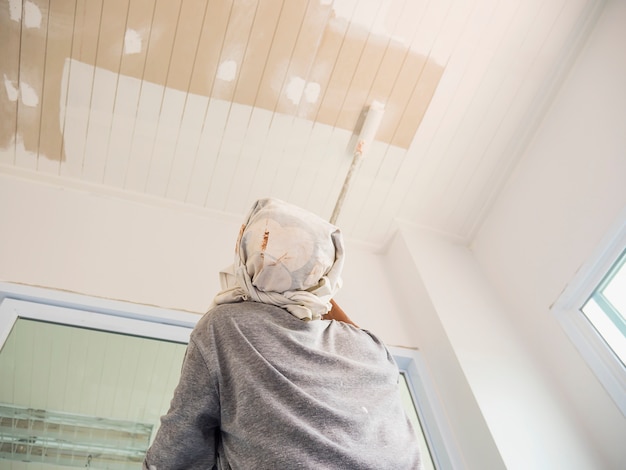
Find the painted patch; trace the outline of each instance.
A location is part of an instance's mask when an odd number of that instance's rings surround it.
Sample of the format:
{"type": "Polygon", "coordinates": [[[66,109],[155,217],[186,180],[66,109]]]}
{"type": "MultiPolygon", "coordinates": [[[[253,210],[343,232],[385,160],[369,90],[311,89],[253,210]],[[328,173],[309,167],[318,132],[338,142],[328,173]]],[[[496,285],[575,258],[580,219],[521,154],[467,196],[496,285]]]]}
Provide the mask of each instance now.
{"type": "Polygon", "coordinates": [[[141,34],[137,31],[132,29],[127,29],[125,34],[124,43],[124,54],[136,54],[141,52],[142,48],[142,38],[141,34]]]}
{"type": "Polygon", "coordinates": [[[9,0],[9,7],[10,19],[17,22],[21,21],[22,9],[22,1],[20,0],[9,0]]]}
{"type": "Polygon", "coordinates": [[[299,104],[303,95],[305,86],[305,80],[300,77],[292,77],[287,86],[285,91],[288,99],[294,104],[299,104]]]}
{"type": "Polygon", "coordinates": [[[28,28],[40,28],[41,24],[42,16],[41,12],[38,6],[32,2],[26,1],[24,4],[24,25],[28,28]]]}
{"type": "Polygon", "coordinates": [[[22,81],[20,84],[20,92],[22,103],[27,106],[34,107],[38,106],[38,96],[34,89],[28,84],[22,81]]]}
{"type": "Polygon", "coordinates": [[[320,92],[320,84],[313,82],[309,82],[306,86],[304,93],[306,101],[310,103],[315,103],[318,99],[320,92]]]}
{"type": "MultiPolygon", "coordinates": [[[[15,134],[9,143],[9,145],[11,150],[14,150],[16,155],[18,155],[22,158],[27,159],[25,158],[37,159],[37,152],[34,152],[26,148],[22,134],[15,134]]],[[[2,150],[7,150],[9,147],[2,147],[2,150]]]]}
{"type": "Polygon", "coordinates": [[[285,90],[286,96],[293,104],[298,105],[301,101],[303,96],[308,103],[315,103],[319,97],[320,91],[320,86],[318,83],[312,82],[307,83],[303,78],[295,76],[291,78],[285,90]]]}
{"type": "Polygon", "coordinates": [[[9,100],[14,102],[17,101],[19,95],[19,91],[17,88],[9,78],[4,73],[4,81],[5,87],[9,100]]]}
{"type": "Polygon", "coordinates": [[[217,78],[221,80],[230,82],[234,80],[236,76],[237,70],[237,65],[235,61],[231,60],[227,60],[222,62],[219,67],[217,73],[217,78]]]}

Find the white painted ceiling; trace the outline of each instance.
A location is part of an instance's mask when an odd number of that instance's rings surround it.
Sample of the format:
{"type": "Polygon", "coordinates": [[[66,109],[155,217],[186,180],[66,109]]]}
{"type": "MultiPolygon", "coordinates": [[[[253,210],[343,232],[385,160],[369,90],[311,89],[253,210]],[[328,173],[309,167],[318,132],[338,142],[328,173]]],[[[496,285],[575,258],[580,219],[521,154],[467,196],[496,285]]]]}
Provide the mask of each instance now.
{"type": "Polygon", "coordinates": [[[601,0],[230,0],[3,0],[0,4],[0,68],[4,85],[0,93],[0,170],[20,176],[115,193],[122,197],[149,196],[154,205],[174,201],[242,217],[257,197],[281,197],[329,219],[346,175],[366,109],[376,100],[386,105],[379,131],[355,176],[337,222],[347,237],[381,247],[392,234],[397,220],[405,220],[469,242],[535,129],[602,6],[601,0]]]}

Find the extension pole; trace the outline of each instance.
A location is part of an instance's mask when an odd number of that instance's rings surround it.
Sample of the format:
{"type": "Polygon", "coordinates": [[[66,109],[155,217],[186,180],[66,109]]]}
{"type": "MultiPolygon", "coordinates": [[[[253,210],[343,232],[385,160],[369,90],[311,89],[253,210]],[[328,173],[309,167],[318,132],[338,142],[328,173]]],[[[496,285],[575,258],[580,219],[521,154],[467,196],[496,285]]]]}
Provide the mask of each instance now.
{"type": "Polygon", "coordinates": [[[384,105],[378,101],[374,101],[370,106],[363,124],[353,155],[353,159],[340,192],[334,209],[330,219],[330,223],[335,224],[341,210],[353,176],[364,155],[368,149],[377,132],[384,113],[384,105]]]}

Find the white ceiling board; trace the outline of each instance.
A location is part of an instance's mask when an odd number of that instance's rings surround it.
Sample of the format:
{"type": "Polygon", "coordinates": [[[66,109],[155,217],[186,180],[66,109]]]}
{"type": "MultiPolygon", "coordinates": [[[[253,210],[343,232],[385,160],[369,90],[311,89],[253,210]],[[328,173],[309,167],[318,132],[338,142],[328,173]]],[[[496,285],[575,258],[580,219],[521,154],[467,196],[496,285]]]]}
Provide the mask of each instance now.
{"type": "Polygon", "coordinates": [[[169,173],[165,197],[180,201],[184,201],[186,197],[190,179],[193,172],[203,128],[203,124],[209,98],[197,95],[188,95],[185,102],[184,112],[173,155],[172,167],[169,173]]]}
{"type": "Polygon", "coordinates": [[[111,124],[110,134],[103,179],[104,184],[120,188],[124,187],[127,170],[132,149],[141,85],[139,80],[121,76],[118,84],[114,107],[115,112],[111,124]]]}

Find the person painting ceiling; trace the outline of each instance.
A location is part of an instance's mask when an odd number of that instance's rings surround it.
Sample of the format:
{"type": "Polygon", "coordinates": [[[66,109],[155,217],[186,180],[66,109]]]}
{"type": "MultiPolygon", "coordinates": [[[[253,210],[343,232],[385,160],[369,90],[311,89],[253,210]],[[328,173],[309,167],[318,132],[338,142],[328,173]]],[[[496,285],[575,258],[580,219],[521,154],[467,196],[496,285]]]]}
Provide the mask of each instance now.
{"type": "Polygon", "coordinates": [[[420,457],[415,433],[402,405],[399,388],[399,370],[384,343],[368,330],[359,328],[332,299],[340,288],[345,254],[341,231],[336,226],[305,210],[277,199],[260,199],[253,205],[237,238],[234,264],[220,273],[222,291],[215,296],[214,303],[192,332],[181,374],[169,411],[161,420],[161,426],[145,458],[144,470],[188,469],[420,469],[420,457]]]}

